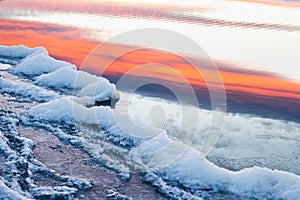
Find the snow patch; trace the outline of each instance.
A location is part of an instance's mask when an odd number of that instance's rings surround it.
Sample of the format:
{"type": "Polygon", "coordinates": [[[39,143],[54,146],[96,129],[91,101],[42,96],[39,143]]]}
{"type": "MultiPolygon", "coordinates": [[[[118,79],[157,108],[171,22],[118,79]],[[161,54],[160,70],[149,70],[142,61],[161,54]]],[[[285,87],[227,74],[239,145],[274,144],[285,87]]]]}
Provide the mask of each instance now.
{"type": "Polygon", "coordinates": [[[47,55],[48,54],[46,49],[42,47],[30,48],[27,47],[23,45],[17,46],[4,46],[0,45],[0,56],[8,57],[13,58],[24,58],[30,55],[37,54],[43,54],[47,55]]]}
{"type": "MultiPolygon", "coordinates": [[[[247,168],[237,172],[230,171],[223,168],[218,167],[214,164],[201,156],[199,152],[193,149],[187,149],[187,151],[173,163],[166,167],[155,172],[161,177],[169,182],[178,184],[192,191],[201,191],[209,190],[217,192],[222,192],[236,194],[243,197],[258,199],[285,199],[296,200],[300,195],[300,177],[291,173],[263,168],[257,167],[247,168]]],[[[146,148],[151,150],[161,148],[161,139],[166,140],[168,139],[162,135],[161,135],[143,143],[135,149],[139,150],[142,149],[144,154],[146,148]]],[[[153,159],[156,161],[162,160],[166,157],[172,157],[172,155],[159,154],[158,157],[153,158],[152,154],[147,155],[143,154],[143,164],[150,165],[145,161],[145,157],[152,162],[153,159]]],[[[174,142],[169,138],[169,143],[173,143],[176,150],[186,148],[179,142],[174,142]]]]}
{"type": "Polygon", "coordinates": [[[31,192],[35,198],[40,199],[65,199],[69,200],[74,199],[75,194],[77,191],[77,189],[68,187],[66,186],[61,186],[59,187],[47,187],[35,188],[31,190],[31,192]]]}
{"type": "Polygon", "coordinates": [[[72,97],[62,97],[64,98],[56,99],[46,103],[40,104],[32,108],[27,112],[29,115],[41,120],[44,120],[59,123],[63,122],[72,125],[76,122],[82,124],[99,124],[103,127],[109,127],[113,125],[113,118],[111,109],[107,107],[96,107],[88,108],[84,106],[79,104],[72,100],[72,97]]]}
{"type": "Polygon", "coordinates": [[[17,81],[9,80],[8,80],[2,77],[0,77],[0,91],[6,93],[24,97],[28,97],[34,101],[43,102],[59,97],[57,93],[38,87],[30,83],[26,83],[21,81],[15,80],[17,81]]]}
{"type": "Polygon", "coordinates": [[[74,69],[66,67],[63,67],[51,73],[47,74],[40,75],[40,76],[36,78],[35,83],[39,85],[56,88],[62,88],[75,89],[77,90],[82,88],[89,84],[93,83],[98,81],[99,78],[97,76],[89,74],[89,73],[81,71],[78,71],[74,69]]]}
{"type": "Polygon", "coordinates": [[[94,103],[97,101],[106,101],[112,99],[118,99],[119,97],[115,85],[111,84],[107,79],[93,75],[83,71],[78,71],[74,69],[66,67],[63,67],[51,73],[41,75],[37,77],[34,83],[38,85],[49,87],[59,90],[70,90],[75,95],[82,97],[88,97],[90,98],[85,100],[94,103]]]}
{"type": "Polygon", "coordinates": [[[2,177],[0,180],[0,199],[11,200],[27,200],[29,199],[21,195],[15,191],[14,191],[7,186],[2,180],[2,177]]]}
{"type": "Polygon", "coordinates": [[[13,69],[13,73],[32,77],[33,76],[37,76],[45,73],[49,73],[57,70],[63,67],[68,67],[75,70],[76,66],[64,61],[57,60],[51,57],[44,53],[37,53],[35,54],[27,57],[23,59],[21,63],[20,63],[14,68],[13,69]]]}
{"type": "Polygon", "coordinates": [[[0,70],[6,70],[12,67],[12,66],[8,64],[4,64],[0,63],[0,70]]]}
{"type": "MultiPolygon", "coordinates": [[[[123,170],[127,171],[128,165],[147,172],[158,174],[161,178],[169,183],[185,188],[192,193],[203,193],[203,191],[211,191],[238,195],[243,197],[261,199],[283,199],[296,200],[300,194],[300,177],[291,173],[264,168],[256,167],[249,168],[236,172],[221,168],[204,158],[201,158],[200,152],[187,146],[183,142],[169,136],[165,131],[161,131],[159,134],[149,139],[140,140],[132,145],[128,152],[130,156],[124,155],[119,161],[125,158],[127,165],[110,163],[109,166],[120,167],[118,170],[123,170]],[[163,163],[171,161],[167,167],[163,163]]],[[[117,137],[126,137],[134,141],[137,139],[119,130],[115,122],[110,108],[104,107],[87,108],[75,102],[70,98],[63,98],[33,107],[28,113],[33,116],[45,120],[74,123],[74,119],[78,123],[96,124],[108,131],[108,137],[114,135],[117,137]]],[[[84,141],[85,145],[90,145],[89,150],[94,151],[95,155],[100,154],[99,145],[87,142],[88,136],[84,141]]],[[[107,156],[108,149],[105,150],[107,156]]],[[[116,152],[115,148],[112,152],[116,152]]],[[[85,134],[90,134],[86,131],[85,134]]]]}
{"type": "Polygon", "coordinates": [[[119,99],[119,95],[115,87],[115,85],[111,84],[110,84],[108,80],[103,78],[99,78],[99,79],[97,82],[90,84],[83,88],[78,92],[78,94],[80,97],[84,97],[88,96],[96,98],[95,99],[95,101],[106,101],[110,99],[114,99],[115,100],[119,99]]]}
{"type": "MultiPolygon", "coordinates": [[[[45,48],[28,48],[24,46],[14,46],[12,47],[0,46],[0,56],[4,56],[6,59],[11,58],[9,59],[19,58],[17,64],[13,67],[10,65],[4,64],[0,64],[0,70],[9,70],[10,73],[27,78],[35,84],[41,86],[46,87],[84,98],[90,103],[94,104],[101,101],[118,100],[119,96],[117,91],[115,85],[111,84],[107,79],[93,75],[83,71],[77,71],[76,66],[67,62],[55,59],[49,56],[45,48]]],[[[80,103],[87,105],[84,101],[80,103]]]]}

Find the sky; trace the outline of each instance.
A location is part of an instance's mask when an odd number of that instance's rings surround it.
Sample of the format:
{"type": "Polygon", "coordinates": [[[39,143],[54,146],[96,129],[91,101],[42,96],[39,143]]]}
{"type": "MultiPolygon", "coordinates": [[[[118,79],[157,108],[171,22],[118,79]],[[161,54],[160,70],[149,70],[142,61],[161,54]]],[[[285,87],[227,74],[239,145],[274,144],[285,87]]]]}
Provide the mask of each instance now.
{"type": "MultiPolygon", "coordinates": [[[[30,47],[44,46],[53,57],[75,63],[79,68],[88,55],[99,43],[119,34],[141,28],[160,28],[174,31],[184,35],[199,45],[214,62],[218,67],[225,86],[229,106],[232,110],[248,106],[247,113],[255,105],[257,110],[263,108],[271,112],[284,113],[299,119],[300,107],[300,60],[299,56],[300,48],[300,6],[297,2],[244,0],[207,0],[199,1],[193,0],[187,1],[169,0],[163,1],[151,0],[143,1],[133,0],[101,1],[94,0],[84,1],[61,1],[37,0],[27,1],[5,0],[0,2],[0,45],[16,45],[23,44],[30,47]]],[[[209,74],[214,72],[201,64],[201,58],[193,57],[198,54],[191,49],[185,49],[178,46],[174,53],[152,49],[140,49],[127,54],[114,61],[106,72],[106,76],[119,77],[137,66],[152,63],[153,67],[144,72],[132,74],[136,79],[160,79],[183,88],[181,81],[173,73],[154,63],[164,64],[178,70],[196,90],[200,94],[209,98],[205,81],[180,55],[198,59],[203,73],[209,74]]],[[[101,63],[113,56],[114,52],[129,46],[143,47],[148,44],[131,42],[127,43],[107,43],[105,47],[107,50],[101,55],[95,55],[96,63],[90,63],[89,67],[84,69],[97,74],[101,69],[101,63]]]]}

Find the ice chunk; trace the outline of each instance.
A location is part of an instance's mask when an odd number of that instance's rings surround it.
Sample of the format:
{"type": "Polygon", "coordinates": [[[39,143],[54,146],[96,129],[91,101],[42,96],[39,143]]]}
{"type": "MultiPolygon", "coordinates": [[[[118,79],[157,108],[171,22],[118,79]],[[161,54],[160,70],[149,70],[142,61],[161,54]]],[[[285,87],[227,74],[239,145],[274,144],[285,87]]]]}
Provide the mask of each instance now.
{"type": "Polygon", "coordinates": [[[29,199],[21,195],[15,191],[14,191],[7,186],[6,186],[4,182],[0,179],[0,199],[13,200],[25,200],[29,199]]]}
{"type": "Polygon", "coordinates": [[[57,60],[43,53],[44,54],[37,54],[27,57],[20,63],[14,68],[13,72],[17,74],[20,74],[28,76],[37,76],[45,73],[49,73],[57,70],[63,67],[68,67],[76,70],[76,66],[64,61],[57,60]]]}
{"type": "Polygon", "coordinates": [[[26,82],[8,80],[4,78],[0,77],[0,91],[5,93],[12,94],[24,97],[28,97],[35,101],[42,102],[48,101],[54,98],[56,98],[60,96],[54,92],[38,87],[30,83],[24,83],[26,82]]]}
{"type": "MultiPolygon", "coordinates": [[[[61,122],[63,121],[67,123],[72,123],[74,122],[73,111],[73,102],[70,98],[66,97],[63,98],[54,100],[50,102],[42,104],[40,104],[34,107],[29,110],[29,114],[38,118],[54,122],[61,122]]],[[[80,107],[78,107],[77,110],[80,110],[80,107]]],[[[83,112],[84,111],[84,107],[82,107],[83,112]]]]}
{"type": "Polygon", "coordinates": [[[23,45],[17,46],[4,46],[0,45],[0,56],[15,58],[24,58],[30,55],[35,54],[43,54],[48,55],[48,54],[45,48],[41,47],[31,48],[29,48],[23,45]]]}
{"type": "Polygon", "coordinates": [[[78,71],[71,68],[65,67],[55,71],[51,73],[41,75],[35,79],[35,84],[41,85],[53,88],[60,90],[65,89],[69,89],[74,91],[74,95],[78,95],[82,97],[92,97],[92,99],[85,99],[87,101],[95,103],[95,101],[106,101],[112,99],[118,99],[118,93],[114,85],[104,78],[93,75],[83,71],[78,71]]]}
{"type": "Polygon", "coordinates": [[[64,122],[68,124],[73,124],[74,122],[86,124],[101,124],[102,127],[109,127],[113,125],[114,121],[110,107],[99,107],[87,108],[84,106],[79,104],[72,100],[72,97],[62,97],[64,98],[57,99],[46,103],[40,104],[32,108],[28,112],[28,114],[37,118],[43,120],[54,122],[64,122]]]}
{"type": "Polygon", "coordinates": [[[12,67],[12,66],[8,64],[4,64],[0,63],[0,70],[6,70],[12,67]]]}
{"type": "Polygon", "coordinates": [[[29,48],[22,45],[20,46],[0,46],[0,56],[15,59],[15,58],[22,59],[18,65],[14,68],[13,72],[17,74],[21,74],[31,76],[36,76],[44,73],[48,73],[56,70],[62,67],[69,67],[75,69],[77,68],[73,65],[64,61],[60,61],[53,58],[49,56],[47,51],[46,49],[41,47],[33,48],[29,48]]]}
{"type": "Polygon", "coordinates": [[[64,88],[73,89],[77,90],[82,88],[89,84],[93,83],[98,81],[99,78],[86,72],[76,70],[68,67],[65,67],[48,74],[44,74],[37,77],[35,83],[39,85],[43,85],[49,87],[58,88],[64,88]]]}
{"type": "Polygon", "coordinates": [[[110,99],[119,99],[119,95],[116,89],[115,85],[109,83],[109,82],[107,79],[100,77],[98,81],[94,83],[90,84],[83,88],[78,92],[78,96],[83,97],[88,96],[95,97],[95,101],[106,101],[110,99]]]}

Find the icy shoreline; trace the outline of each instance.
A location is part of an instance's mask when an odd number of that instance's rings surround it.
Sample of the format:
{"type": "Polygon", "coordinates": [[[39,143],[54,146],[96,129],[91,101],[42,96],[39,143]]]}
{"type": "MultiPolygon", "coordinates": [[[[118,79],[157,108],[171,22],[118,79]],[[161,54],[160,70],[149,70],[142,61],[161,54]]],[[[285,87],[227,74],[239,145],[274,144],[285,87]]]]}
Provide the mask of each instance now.
{"type": "MultiPolygon", "coordinates": [[[[7,62],[9,58],[16,61],[0,69],[1,115],[0,139],[1,143],[0,166],[0,174],[1,178],[0,183],[0,199],[73,199],[76,197],[78,199],[133,199],[129,196],[139,199],[143,195],[149,199],[159,199],[163,200],[166,199],[156,192],[154,188],[142,182],[138,176],[127,182],[122,181],[118,176],[119,172],[110,170],[104,165],[99,166],[84,149],[79,137],[71,134],[72,128],[63,124],[40,123],[25,116],[25,111],[41,103],[61,98],[69,95],[73,93],[73,89],[79,92],[83,88],[79,95],[84,95],[80,100],[84,100],[85,105],[93,105],[97,101],[105,101],[118,98],[118,94],[114,86],[104,79],[86,73],[68,69],[69,73],[70,71],[68,82],[65,88],[56,88],[51,85],[47,85],[49,80],[46,76],[42,80],[47,82],[42,84],[37,82],[35,76],[40,76],[39,73],[32,75],[24,74],[19,68],[23,62],[26,62],[26,54],[38,55],[40,51],[42,56],[48,54],[41,48],[30,49],[23,46],[15,47],[1,47],[0,56],[5,57],[5,52],[8,50],[7,62]],[[73,173],[72,164],[56,168],[57,164],[63,164],[69,159],[77,159],[74,164],[80,173],[73,173]],[[56,146],[50,146],[54,143],[58,143],[57,146],[61,146],[56,157],[51,157],[55,154],[56,146]],[[87,86],[95,89],[90,97],[85,88],[87,86]],[[86,78],[81,82],[75,77],[79,74],[86,78]],[[75,88],[71,88],[72,82],[76,80],[79,86],[75,88]],[[73,150],[69,151],[66,150],[71,143],[73,150]],[[138,189],[140,193],[132,194],[130,192],[138,189]],[[105,91],[99,89],[101,86],[105,88],[105,91]],[[60,141],[55,142],[56,136],[60,141]],[[122,195],[125,193],[130,196],[122,195]],[[86,172],[79,170],[87,170],[86,172]],[[91,162],[92,164],[84,163],[91,162]]],[[[38,69],[45,74],[45,69],[38,69]]],[[[51,72],[49,72],[47,77],[51,77],[51,72]]]]}
{"type": "MultiPolygon", "coordinates": [[[[162,193],[169,197],[179,199],[208,199],[213,197],[215,193],[222,193],[226,195],[232,195],[242,199],[285,199],[294,200],[300,196],[300,177],[288,172],[257,167],[248,168],[236,172],[221,168],[206,159],[200,159],[200,152],[188,147],[181,141],[169,136],[166,131],[162,130],[156,136],[149,138],[138,138],[127,134],[120,129],[113,118],[113,109],[103,106],[93,106],[96,102],[120,98],[115,86],[102,77],[97,77],[81,71],[76,71],[75,66],[49,57],[45,49],[41,48],[30,49],[23,46],[17,47],[6,47],[0,46],[0,56],[17,60],[15,66],[3,71],[0,78],[1,94],[8,94],[29,101],[34,101],[36,105],[32,105],[30,109],[18,116],[14,114],[14,118],[10,119],[13,114],[8,114],[7,118],[1,116],[4,122],[11,123],[14,129],[10,130],[0,130],[10,134],[17,133],[17,122],[29,126],[42,127],[51,130],[62,140],[66,141],[75,146],[79,146],[110,169],[118,171],[122,179],[126,180],[130,179],[131,173],[138,171],[144,173],[144,180],[159,188],[162,193]],[[184,152],[180,157],[175,159],[170,165],[157,168],[162,160],[167,160],[173,156],[173,152],[155,153],[165,148],[166,144],[172,144],[173,149],[184,152]],[[76,123],[76,133],[71,133],[68,127],[74,128],[76,123]],[[59,127],[66,127],[66,129],[55,129],[59,127]]],[[[93,187],[89,182],[71,179],[80,185],[69,188],[37,188],[29,181],[29,192],[24,192],[22,188],[18,188],[19,183],[15,180],[15,186],[8,187],[8,181],[0,182],[0,187],[6,195],[17,191],[15,197],[36,198],[41,194],[57,194],[66,196],[71,199],[77,191],[76,187],[82,190],[81,185],[93,187]]],[[[25,158],[25,162],[29,164],[28,172],[34,171],[37,161],[28,159],[26,155],[32,156],[33,142],[21,139],[28,142],[24,144],[25,158]]],[[[6,135],[2,140],[3,147],[10,142],[5,140],[6,135]]],[[[19,152],[17,158],[24,158],[19,152]]],[[[1,151],[9,151],[9,146],[1,151]]],[[[70,178],[66,178],[67,183],[70,178]]]]}

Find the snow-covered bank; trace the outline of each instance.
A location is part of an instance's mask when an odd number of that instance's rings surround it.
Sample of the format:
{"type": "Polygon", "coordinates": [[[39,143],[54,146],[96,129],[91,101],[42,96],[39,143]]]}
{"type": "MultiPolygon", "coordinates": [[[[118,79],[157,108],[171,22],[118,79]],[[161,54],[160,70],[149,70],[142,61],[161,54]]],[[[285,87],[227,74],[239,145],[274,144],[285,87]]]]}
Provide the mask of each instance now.
{"type": "Polygon", "coordinates": [[[92,187],[88,181],[61,175],[48,168],[34,158],[33,150],[34,146],[33,141],[21,136],[18,129],[18,124],[22,123],[23,116],[16,115],[15,111],[25,111],[26,107],[24,103],[32,106],[36,104],[62,98],[64,94],[60,92],[61,86],[53,84],[54,80],[62,80],[69,85],[65,85],[68,93],[76,95],[77,90],[84,89],[82,93],[83,97],[89,100],[89,103],[93,105],[97,101],[106,101],[112,99],[118,99],[118,93],[115,88],[115,86],[102,78],[83,72],[77,71],[74,65],[61,61],[56,60],[50,57],[44,48],[28,48],[23,46],[5,47],[0,45],[0,61],[1,65],[0,78],[0,82],[1,102],[9,103],[8,105],[1,105],[0,114],[0,147],[1,174],[0,181],[0,199],[73,199],[77,190],[86,190],[92,187]],[[34,181],[37,173],[41,173],[54,179],[61,182],[62,186],[51,187],[46,185],[36,185],[34,181]],[[100,93],[96,89],[92,95],[84,94],[85,88],[89,84],[96,85],[103,88],[100,93]],[[66,71],[67,69],[69,73],[56,75],[58,71],[66,71]],[[41,75],[45,82],[41,83],[41,75]],[[80,86],[74,87],[77,82],[80,86]],[[66,76],[66,80],[60,76],[66,76]],[[10,101],[14,101],[17,103],[10,103],[10,101]],[[3,166],[6,169],[2,171],[3,166]]]}
{"type": "MultiPolygon", "coordinates": [[[[0,56],[13,59],[18,57],[18,63],[14,67],[10,68],[9,72],[17,76],[30,80],[33,84],[37,85],[58,91],[62,91],[73,95],[83,97],[93,103],[100,101],[117,100],[119,97],[115,85],[111,84],[108,80],[82,71],[78,71],[74,65],[64,61],[57,60],[49,56],[47,51],[43,47],[33,48],[28,48],[24,46],[14,46],[12,47],[0,46],[0,56]]],[[[4,87],[10,87],[7,83],[4,87]]]]}
{"type": "Polygon", "coordinates": [[[36,159],[33,153],[34,143],[33,141],[21,135],[18,129],[18,125],[20,122],[17,115],[10,110],[1,110],[0,111],[0,148],[1,156],[4,160],[5,171],[2,171],[0,181],[0,199],[36,199],[34,198],[43,199],[56,199],[54,198],[70,199],[78,189],[88,189],[92,187],[89,181],[66,176],[63,176],[48,168],[36,159]],[[34,182],[34,177],[36,173],[42,173],[49,177],[53,177],[66,185],[64,186],[51,187],[38,185],[34,182]]]}
{"type": "MultiPolygon", "coordinates": [[[[172,139],[165,131],[148,140],[139,140],[132,144],[131,150],[127,152],[130,156],[121,159],[126,159],[127,166],[120,166],[119,170],[128,170],[133,166],[140,170],[144,170],[149,173],[153,172],[161,177],[170,184],[179,184],[181,188],[185,188],[192,193],[202,195],[202,191],[209,191],[229,193],[244,197],[258,199],[297,199],[300,194],[300,177],[291,173],[264,168],[256,167],[246,169],[236,172],[230,171],[219,167],[205,159],[200,159],[200,152],[189,148],[180,141],[172,139]],[[168,161],[174,158],[170,165],[161,169],[157,166],[164,166],[164,162],[168,161]],[[185,152],[180,157],[176,157],[176,152],[185,152]],[[171,150],[166,147],[166,144],[172,144],[171,150]]],[[[99,127],[108,130],[108,134],[117,134],[119,138],[127,137],[131,140],[135,141],[136,139],[118,129],[113,117],[113,111],[109,108],[101,107],[91,108],[87,108],[73,101],[69,98],[62,98],[62,99],[51,101],[37,106],[28,111],[28,114],[35,117],[40,120],[62,123],[76,123],[90,125],[99,125],[99,127]]],[[[98,151],[94,144],[94,151],[98,151]]]]}
{"type": "Polygon", "coordinates": [[[29,199],[25,197],[20,195],[20,194],[10,188],[1,180],[0,181],[0,192],[1,196],[0,194],[1,199],[12,200],[27,200],[29,199]]]}

